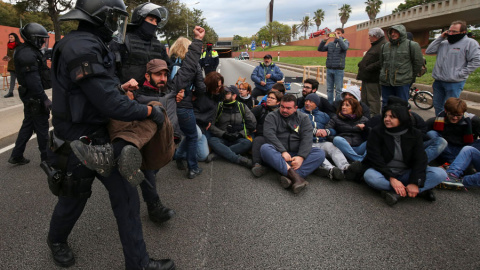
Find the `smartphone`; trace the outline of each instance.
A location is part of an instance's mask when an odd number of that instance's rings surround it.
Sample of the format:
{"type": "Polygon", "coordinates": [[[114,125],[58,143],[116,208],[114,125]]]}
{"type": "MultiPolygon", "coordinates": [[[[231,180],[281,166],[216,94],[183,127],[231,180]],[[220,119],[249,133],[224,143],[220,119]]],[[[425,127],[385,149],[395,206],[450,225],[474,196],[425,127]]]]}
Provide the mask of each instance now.
{"type": "Polygon", "coordinates": [[[329,37],[336,37],[336,34],[335,33],[331,33],[330,32],[329,37]]]}

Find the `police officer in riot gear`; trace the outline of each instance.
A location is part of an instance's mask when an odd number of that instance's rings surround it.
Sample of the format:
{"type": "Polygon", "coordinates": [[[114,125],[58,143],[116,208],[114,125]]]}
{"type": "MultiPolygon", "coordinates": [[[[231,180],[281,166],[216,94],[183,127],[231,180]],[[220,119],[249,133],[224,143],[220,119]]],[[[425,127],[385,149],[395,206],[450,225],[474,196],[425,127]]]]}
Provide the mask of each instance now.
{"type": "Polygon", "coordinates": [[[111,43],[110,47],[112,51],[116,52],[118,69],[118,75],[122,83],[134,78],[141,87],[145,81],[146,65],[151,59],[160,59],[164,60],[168,63],[169,59],[164,46],[158,40],[156,36],[157,30],[163,27],[168,22],[168,11],[163,7],[149,2],[137,6],[133,11],[131,23],[128,24],[125,40],[124,44],[111,43]]]}
{"type": "Polygon", "coordinates": [[[51,88],[49,74],[49,69],[40,50],[44,47],[48,48],[48,43],[49,37],[45,28],[41,25],[37,23],[29,23],[20,29],[20,33],[25,42],[17,48],[14,57],[14,62],[19,84],[19,94],[21,99],[24,104],[24,119],[21,127],[13,150],[8,162],[12,164],[25,165],[31,160],[24,158],[23,154],[27,144],[34,131],[37,135],[37,139],[42,161],[47,161],[47,147],[49,123],[48,121],[50,112],[51,102],[48,98],[44,90],[51,88]]]}
{"type": "MultiPolygon", "coordinates": [[[[128,26],[124,44],[110,42],[110,49],[116,53],[116,59],[120,81],[123,83],[133,78],[138,82],[141,88],[145,81],[146,66],[149,61],[155,59],[162,59],[168,63],[169,59],[164,46],[158,40],[155,33],[168,22],[168,12],[164,7],[151,3],[146,2],[136,7],[133,12],[131,22],[128,26]]],[[[146,181],[141,183],[140,186],[144,200],[147,204],[148,214],[151,221],[158,223],[162,223],[167,221],[176,214],[174,211],[164,206],[159,197],[156,187],[156,175],[157,171],[143,171],[146,181]]]]}
{"type": "Polygon", "coordinates": [[[52,120],[54,131],[50,134],[52,167],[56,179],[62,180],[51,184],[58,186],[50,189],[58,194],[58,201],[52,215],[47,241],[52,253],[54,263],[65,268],[75,264],[74,255],[67,242],[68,237],[81,214],[91,193],[92,182],[96,176],[107,189],[117,224],[124,255],[126,269],[175,269],[174,263],[170,259],[154,260],[149,258],[143,237],[141,221],[139,215],[139,199],[137,190],[120,173],[116,166],[109,173],[99,169],[103,164],[92,170],[82,164],[71,150],[70,142],[80,140],[91,146],[95,150],[96,162],[111,162],[112,158],[105,158],[113,151],[115,159],[131,161],[138,155],[138,149],[123,142],[113,142],[113,149],[103,146],[110,141],[106,127],[110,118],[125,121],[142,120],[150,117],[160,127],[163,123],[163,111],[158,107],[145,106],[130,100],[120,92],[127,90],[133,90],[138,87],[130,82],[121,85],[115,74],[115,57],[106,44],[112,40],[123,42],[128,15],[123,0],[78,0],[74,8],[64,15],[60,20],[79,20],[78,29],[67,34],[63,39],[56,43],[52,55],[52,87],[53,91],[52,120]]]}

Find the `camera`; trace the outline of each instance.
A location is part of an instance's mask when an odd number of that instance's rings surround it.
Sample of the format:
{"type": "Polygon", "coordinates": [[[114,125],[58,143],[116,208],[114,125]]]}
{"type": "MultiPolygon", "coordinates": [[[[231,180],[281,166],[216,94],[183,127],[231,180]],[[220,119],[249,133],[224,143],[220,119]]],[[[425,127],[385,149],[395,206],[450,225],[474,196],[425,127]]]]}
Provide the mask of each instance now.
{"type": "Polygon", "coordinates": [[[336,37],[336,36],[335,32],[331,32],[333,33],[329,33],[329,37],[336,37]]]}

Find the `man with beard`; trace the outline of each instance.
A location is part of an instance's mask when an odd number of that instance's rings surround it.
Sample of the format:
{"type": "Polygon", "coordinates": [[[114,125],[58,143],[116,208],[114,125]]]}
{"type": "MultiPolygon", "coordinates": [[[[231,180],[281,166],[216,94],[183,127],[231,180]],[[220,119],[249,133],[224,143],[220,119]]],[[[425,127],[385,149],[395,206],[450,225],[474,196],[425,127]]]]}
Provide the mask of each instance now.
{"type": "MultiPolygon", "coordinates": [[[[317,80],[309,78],[305,80],[303,85],[302,88],[302,97],[297,98],[297,105],[299,109],[304,108],[306,97],[308,95],[311,93],[316,93],[318,89],[319,83],[317,80]]],[[[327,99],[324,98],[319,96],[320,100],[320,101],[318,105],[318,110],[328,114],[329,116],[334,115],[336,111],[332,104],[329,103],[327,99]]]]}
{"type": "Polygon", "coordinates": [[[427,47],[426,54],[437,54],[437,59],[432,74],[432,76],[435,80],[432,86],[434,95],[433,102],[436,116],[442,111],[447,99],[451,97],[459,98],[467,78],[473,72],[480,66],[480,53],[479,44],[476,40],[466,37],[467,26],[465,21],[453,21],[448,31],[444,32],[427,47]]]}
{"type": "Polygon", "coordinates": [[[219,56],[217,52],[218,51],[213,50],[213,44],[211,43],[207,43],[207,47],[205,51],[202,54],[200,60],[200,64],[203,69],[204,69],[205,75],[206,76],[211,72],[217,71],[216,70],[219,64],[219,56]]]}

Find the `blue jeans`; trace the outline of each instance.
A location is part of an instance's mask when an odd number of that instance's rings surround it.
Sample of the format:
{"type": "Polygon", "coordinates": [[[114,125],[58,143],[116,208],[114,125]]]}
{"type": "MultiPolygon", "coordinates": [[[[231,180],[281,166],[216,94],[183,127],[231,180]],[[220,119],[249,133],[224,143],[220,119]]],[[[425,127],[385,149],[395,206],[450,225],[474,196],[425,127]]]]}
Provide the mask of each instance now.
{"type": "MultiPolygon", "coordinates": [[[[479,150],[473,147],[469,146],[464,146],[460,152],[457,157],[447,170],[448,173],[452,173],[456,176],[461,177],[466,169],[472,164],[477,171],[480,171],[480,152],[479,150]]],[[[478,172],[472,175],[468,175],[463,177],[463,183],[465,187],[480,187],[480,172],[478,172]]]]}
{"type": "MultiPolygon", "coordinates": [[[[379,190],[394,191],[390,183],[389,179],[386,179],[384,175],[372,168],[369,168],[364,174],[364,178],[366,183],[373,188],[379,190]]],[[[433,167],[427,166],[426,171],[426,179],[423,187],[419,189],[419,193],[433,188],[445,180],[447,176],[446,172],[442,169],[438,167],[433,167]]],[[[396,179],[400,181],[406,186],[409,184],[409,177],[412,170],[407,170],[409,171],[396,179]]]]}
{"type": "MultiPolygon", "coordinates": [[[[198,126],[196,126],[197,132],[197,152],[196,157],[198,161],[204,161],[207,157],[209,153],[208,143],[206,137],[198,126]]],[[[174,159],[185,159],[187,158],[186,147],[186,140],[182,140],[178,147],[174,157],[174,159]]]]}
{"type": "MultiPolygon", "coordinates": [[[[261,146],[260,150],[261,156],[263,161],[271,167],[286,177],[288,173],[287,167],[287,163],[284,159],[281,154],[273,145],[266,143],[261,146]]],[[[313,147],[309,154],[305,159],[299,169],[295,171],[303,178],[305,178],[318,168],[325,160],[325,153],[323,150],[313,147]]],[[[292,157],[296,156],[296,153],[290,152],[289,153],[292,157]]]]}
{"type": "Polygon", "coordinates": [[[441,137],[436,137],[424,142],[423,145],[424,148],[428,159],[428,163],[432,162],[431,161],[436,159],[444,150],[447,147],[448,143],[446,140],[441,137]]]}
{"type": "Polygon", "coordinates": [[[343,88],[343,84],[344,70],[328,69],[327,67],[327,79],[326,77],[327,85],[327,94],[328,100],[332,105],[334,101],[334,89],[335,91],[335,100],[341,100],[341,93],[343,88]]]}
{"type": "Polygon", "coordinates": [[[344,138],[340,136],[336,136],[333,140],[333,144],[342,152],[347,159],[354,161],[362,161],[366,155],[366,141],[361,144],[358,146],[352,147],[344,138]]]}
{"type": "Polygon", "coordinates": [[[408,102],[409,98],[410,83],[406,85],[398,86],[386,86],[382,85],[381,87],[382,95],[382,108],[384,108],[387,104],[388,100],[390,96],[396,96],[408,102]]]}
{"type": "Polygon", "coordinates": [[[197,138],[198,138],[196,122],[194,113],[193,109],[181,108],[177,108],[177,114],[179,125],[181,130],[185,136],[185,142],[183,147],[178,149],[181,152],[186,152],[187,162],[189,170],[195,170],[198,168],[197,153],[197,138]]]}
{"type": "MultiPolygon", "coordinates": [[[[452,163],[459,154],[463,147],[466,147],[464,146],[458,145],[448,144],[443,151],[438,157],[439,157],[439,161],[444,162],[452,163]]],[[[427,132],[427,136],[432,139],[434,138],[441,137],[441,136],[438,132],[434,130],[431,130],[427,132]]],[[[480,139],[477,139],[472,143],[468,145],[471,146],[475,148],[480,150],[480,139]]]]}
{"type": "Polygon", "coordinates": [[[444,105],[447,99],[451,97],[455,97],[458,98],[463,89],[464,85],[466,81],[458,82],[447,82],[435,80],[432,86],[433,90],[433,103],[435,111],[435,115],[437,115],[444,110],[444,105]]]}
{"type": "Polygon", "coordinates": [[[214,152],[223,158],[233,163],[238,163],[238,160],[241,154],[245,153],[250,150],[252,146],[252,142],[245,138],[241,138],[236,140],[232,142],[225,140],[221,138],[215,137],[212,136],[208,141],[209,144],[213,152],[214,152]]]}

